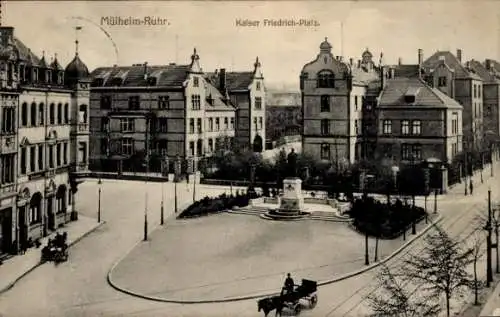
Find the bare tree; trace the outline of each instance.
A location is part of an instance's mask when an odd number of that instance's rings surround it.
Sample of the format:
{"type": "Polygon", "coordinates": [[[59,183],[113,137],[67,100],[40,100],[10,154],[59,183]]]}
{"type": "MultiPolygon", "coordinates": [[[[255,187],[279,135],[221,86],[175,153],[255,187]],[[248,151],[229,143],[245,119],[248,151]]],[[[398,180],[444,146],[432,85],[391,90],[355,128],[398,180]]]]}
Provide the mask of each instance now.
{"type": "Polygon", "coordinates": [[[481,247],[483,247],[484,238],[482,237],[480,232],[476,231],[473,235],[472,239],[470,239],[470,242],[473,253],[472,252],[474,278],[473,282],[474,298],[474,305],[479,305],[479,292],[484,286],[483,282],[478,279],[477,268],[477,264],[479,260],[484,254],[485,250],[481,247]]]}
{"type": "Polygon", "coordinates": [[[473,276],[467,271],[467,266],[475,261],[473,259],[474,250],[463,245],[463,243],[458,241],[454,241],[442,228],[436,225],[434,228],[436,232],[425,237],[425,246],[422,253],[414,256],[405,261],[405,278],[411,281],[421,282],[425,292],[429,292],[431,296],[438,298],[445,295],[447,317],[450,317],[450,300],[454,297],[463,294],[464,290],[471,288],[474,284],[473,276]]]}
{"type": "Polygon", "coordinates": [[[441,310],[438,301],[426,298],[418,298],[414,292],[407,291],[404,287],[406,286],[401,279],[397,279],[399,274],[394,274],[385,264],[381,266],[381,270],[377,276],[377,278],[380,283],[380,288],[376,291],[370,294],[367,299],[373,312],[370,317],[398,317],[400,316],[407,317],[436,316],[441,310]]]}

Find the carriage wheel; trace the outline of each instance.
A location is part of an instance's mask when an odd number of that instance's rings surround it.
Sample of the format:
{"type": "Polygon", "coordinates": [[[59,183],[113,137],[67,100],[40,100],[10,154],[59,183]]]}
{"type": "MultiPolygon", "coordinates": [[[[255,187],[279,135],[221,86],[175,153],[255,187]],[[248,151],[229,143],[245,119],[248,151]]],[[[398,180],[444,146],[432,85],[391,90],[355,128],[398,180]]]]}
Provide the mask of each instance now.
{"type": "Polygon", "coordinates": [[[301,305],[299,304],[297,304],[294,309],[295,316],[298,316],[300,314],[301,310],[301,305]]]}
{"type": "Polygon", "coordinates": [[[316,305],[318,301],[317,295],[316,294],[312,296],[310,300],[310,304],[311,308],[314,308],[316,305]]]}

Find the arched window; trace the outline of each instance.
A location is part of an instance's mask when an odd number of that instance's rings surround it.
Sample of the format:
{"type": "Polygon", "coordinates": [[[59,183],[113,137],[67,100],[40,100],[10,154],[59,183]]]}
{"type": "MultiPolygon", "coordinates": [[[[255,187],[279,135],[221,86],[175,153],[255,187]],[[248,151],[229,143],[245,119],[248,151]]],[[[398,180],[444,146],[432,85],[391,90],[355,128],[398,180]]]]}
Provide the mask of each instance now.
{"type": "Polygon", "coordinates": [[[62,103],[58,103],[57,108],[57,124],[59,124],[59,125],[63,123],[63,116],[62,103]]]}
{"type": "Polygon", "coordinates": [[[49,122],[52,126],[53,125],[55,124],[55,104],[53,103],[51,103],[49,107],[49,122]]]}
{"type": "Polygon", "coordinates": [[[80,105],[79,107],[79,111],[80,121],[78,122],[83,123],[87,123],[87,106],[85,105],[80,105]]]}
{"type": "Polygon", "coordinates": [[[30,208],[29,219],[30,224],[34,224],[42,222],[41,221],[41,205],[42,195],[38,192],[32,196],[32,197],[30,201],[30,208]]]}
{"type": "Polygon", "coordinates": [[[66,212],[66,205],[67,207],[66,200],[67,190],[65,185],[60,185],[57,191],[56,196],[57,204],[57,208],[56,210],[57,214],[64,213],[66,212]]]}
{"type": "Polygon", "coordinates": [[[31,105],[30,110],[30,120],[31,126],[36,126],[37,124],[37,106],[35,102],[34,101],[31,105]]]}
{"type": "Polygon", "coordinates": [[[330,71],[322,71],[318,73],[317,78],[317,87],[320,88],[334,88],[335,86],[335,78],[334,74],[330,71]]]}
{"type": "Polygon", "coordinates": [[[44,104],[42,103],[39,104],[38,113],[39,119],[38,121],[40,125],[43,125],[45,120],[44,119],[45,113],[44,108],[44,104]]]}
{"type": "Polygon", "coordinates": [[[64,108],[64,123],[67,124],[69,123],[69,104],[67,103],[65,103],[64,108]]]}
{"type": "Polygon", "coordinates": [[[25,102],[24,102],[21,107],[21,126],[26,127],[28,124],[28,104],[25,102]]]}

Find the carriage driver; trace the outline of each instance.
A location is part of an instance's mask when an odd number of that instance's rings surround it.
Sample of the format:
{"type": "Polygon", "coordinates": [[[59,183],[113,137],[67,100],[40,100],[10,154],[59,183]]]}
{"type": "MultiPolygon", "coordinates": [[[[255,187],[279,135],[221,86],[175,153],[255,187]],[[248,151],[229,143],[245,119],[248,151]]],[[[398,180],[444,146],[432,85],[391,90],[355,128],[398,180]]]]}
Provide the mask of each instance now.
{"type": "Polygon", "coordinates": [[[286,290],[286,293],[293,293],[294,289],[294,282],[293,278],[292,278],[290,273],[287,273],[287,278],[285,279],[284,286],[284,290],[286,290]]]}

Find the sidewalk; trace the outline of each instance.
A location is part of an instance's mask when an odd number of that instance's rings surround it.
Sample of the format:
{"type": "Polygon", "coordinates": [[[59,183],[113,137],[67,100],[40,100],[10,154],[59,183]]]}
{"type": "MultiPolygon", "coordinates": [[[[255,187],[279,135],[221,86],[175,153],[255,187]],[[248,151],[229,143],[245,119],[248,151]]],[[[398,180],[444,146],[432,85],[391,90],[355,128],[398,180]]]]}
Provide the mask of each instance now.
{"type": "MultiPolygon", "coordinates": [[[[29,248],[24,255],[17,255],[5,261],[0,267],[0,295],[13,287],[15,283],[32,271],[40,265],[41,248],[47,244],[47,240],[55,236],[56,232],[54,232],[48,236],[41,239],[42,247],[38,248],[29,248]]],[[[68,234],[68,244],[70,247],[92,232],[105,222],[97,223],[96,219],[79,215],[78,220],[67,224],[57,231],[62,232],[66,231],[68,234]]]]}

